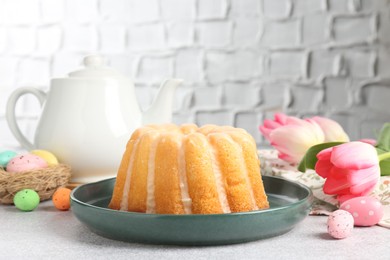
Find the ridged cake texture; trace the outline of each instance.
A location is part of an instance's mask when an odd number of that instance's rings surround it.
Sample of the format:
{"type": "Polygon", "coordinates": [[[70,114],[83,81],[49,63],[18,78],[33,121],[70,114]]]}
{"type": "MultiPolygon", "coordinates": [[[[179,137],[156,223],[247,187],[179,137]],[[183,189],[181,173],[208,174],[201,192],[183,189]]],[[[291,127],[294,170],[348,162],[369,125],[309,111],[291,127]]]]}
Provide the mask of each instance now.
{"type": "Polygon", "coordinates": [[[204,214],[241,212],[269,208],[260,173],[260,165],[257,153],[256,145],[251,135],[242,129],[225,126],[207,125],[199,127],[193,124],[187,124],[179,126],[172,124],[143,126],[135,131],[128,142],[118,172],[112,198],[109,207],[117,210],[164,214],[204,214]]]}

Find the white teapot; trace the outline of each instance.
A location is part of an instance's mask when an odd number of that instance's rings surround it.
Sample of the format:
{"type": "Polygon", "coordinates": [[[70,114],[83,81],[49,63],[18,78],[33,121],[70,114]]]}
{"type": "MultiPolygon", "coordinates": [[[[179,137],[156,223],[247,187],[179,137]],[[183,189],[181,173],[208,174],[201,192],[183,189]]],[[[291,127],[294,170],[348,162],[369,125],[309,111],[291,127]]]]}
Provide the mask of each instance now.
{"type": "Polygon", "coordinates": [[[173,96],[176,88],[183,80],[177,79],[166,80],[162,85],[152,105],[146,112],[142,113],[137,102],[133,82],[118,72],[104,65],[102,57],[94,55],[83,58],[85,68],[80,70],[69,73],[69,77],[52,79],[48,93],[33,87],[18,88],[9,96],[6,112],[6,118],[10,128],[15,137],[26,150],[38,149],[47,150],[55,154],[62,163],[69,164],[73,169],[71,182],[78,183],[86,183],[96,181],[115,176],[128,140],[131,134],[136,128],[149,123],[165,123],[171,121],[173,96]],[[15,109],[18,99],[25,94],[33,94],[43,107],[42,113],[35,134],[34,142],[32,143],[23,135],[18,126],[15,115],[15,109]]]}

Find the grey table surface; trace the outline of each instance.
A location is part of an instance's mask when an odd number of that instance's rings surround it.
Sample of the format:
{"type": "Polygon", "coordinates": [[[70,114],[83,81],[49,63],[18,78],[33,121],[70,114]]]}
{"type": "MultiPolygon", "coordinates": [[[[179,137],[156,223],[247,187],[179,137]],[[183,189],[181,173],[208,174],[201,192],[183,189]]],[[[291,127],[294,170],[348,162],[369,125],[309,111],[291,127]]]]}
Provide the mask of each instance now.
{"type": "Polygon", "coordinates": [[[71,210],[63,212],[56,210],[50,201],[42,202],[33,212],[21,212],[13,206],[0,205],[0,259],[137,259],[333,259],[390,259],[390,230],[382,227],[377,226],[366,228],[354,228],[353,233],[348,238],[341,240],[332,239],[326,232],[326,216],[308,216],[292,230],[280,236],[247,243],[223,246],[193,247],[154,245],[122,242],[108,239],[95,234],[76,219],[71,210]]]}

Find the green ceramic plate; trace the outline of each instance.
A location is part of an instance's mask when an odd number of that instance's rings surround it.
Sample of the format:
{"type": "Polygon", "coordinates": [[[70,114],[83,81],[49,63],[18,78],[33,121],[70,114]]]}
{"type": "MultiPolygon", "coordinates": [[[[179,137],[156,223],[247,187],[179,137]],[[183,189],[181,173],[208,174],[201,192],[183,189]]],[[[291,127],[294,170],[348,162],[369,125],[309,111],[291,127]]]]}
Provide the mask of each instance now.
{"type": "Polygon", "coordinates": [[[264,185],[270,204],[270,208],[266,210],[226,214],[188,215],[165,215],[125,212],[107,209],[112,194],[115,178],[109,179],[94,183],[82,185],[73,190],[71,197],[72,210],[76,217],[92,231],[104,237],[122,241],[161,244],[190,245],[216,245],[240,243],[276,236],[287,232],[307,216],[313,199],[310,189],[302,185],[274,177],[263,176],[264,185]]]}

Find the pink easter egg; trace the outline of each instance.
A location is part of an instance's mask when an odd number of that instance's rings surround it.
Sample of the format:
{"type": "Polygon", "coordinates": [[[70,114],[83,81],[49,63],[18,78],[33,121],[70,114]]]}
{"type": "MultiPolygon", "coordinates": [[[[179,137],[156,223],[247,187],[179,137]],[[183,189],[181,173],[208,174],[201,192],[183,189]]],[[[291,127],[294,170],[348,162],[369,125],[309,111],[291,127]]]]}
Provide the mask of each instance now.
{"type": "Polygon", "coordinates": [[[342,210],[336,210],[329,215],[327,222],[327,226],[328,232],[332,237],[337,239],[341,239],[345,238],[350,235],[351,231],[353,230],[354,224],[354,220],[352,216],[348,211],[342,210]]]}
{"type": "Polygon", "coordinates": [[[382,204],[375,198],[367,196],[361,196],[363,197],[358,197],[350,199],[344,202],[340,205],[340,209],[345,210],[352,214],[354,220],[355,226],[372,226],[377,224],[382,218],[384,213],[382,204]]]}
{"type": "Polygon", "coordinates": [[[15,173],[38,169],[46,168],[48,165],[45,160],[40,157],[36,155],[30,154],[26,154],[15,157],[9,161],[6,167],[6,171],[15,173]]]}

